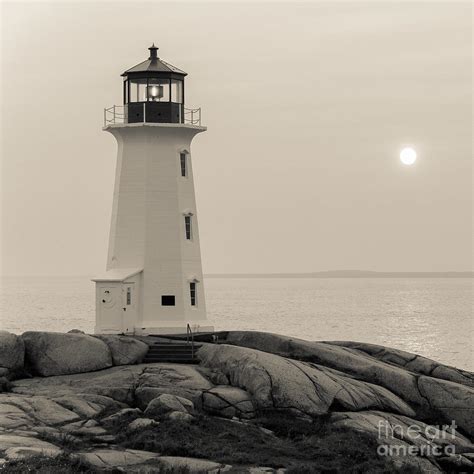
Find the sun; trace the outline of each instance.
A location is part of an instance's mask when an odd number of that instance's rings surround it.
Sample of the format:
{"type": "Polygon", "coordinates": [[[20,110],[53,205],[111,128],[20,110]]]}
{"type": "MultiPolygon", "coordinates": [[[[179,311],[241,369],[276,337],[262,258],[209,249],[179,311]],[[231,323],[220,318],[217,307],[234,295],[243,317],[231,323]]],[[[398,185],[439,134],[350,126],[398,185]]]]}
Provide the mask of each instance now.
{"type": "Polygon", "coordinates": [[[409,166],[413,165],[416,161],[417,157],[417,153],[414,149],[410,147],[405,147],[407,148],[403,148],[400,152],[400,161],[405,165],[409,166]]]}

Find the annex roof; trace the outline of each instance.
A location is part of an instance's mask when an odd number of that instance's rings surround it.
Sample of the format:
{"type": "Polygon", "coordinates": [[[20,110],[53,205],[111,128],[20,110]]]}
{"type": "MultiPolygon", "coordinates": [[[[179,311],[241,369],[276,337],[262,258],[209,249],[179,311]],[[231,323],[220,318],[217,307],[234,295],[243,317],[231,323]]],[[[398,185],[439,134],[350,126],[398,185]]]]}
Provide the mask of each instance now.
{"type": "Polygon", "coordinates": [[[117,269],[112,269],[105,272],[93,278],[92,281],[97,282],[121,282],[126,280],[129,278],[142,272],[144,268],[115,268],[117,269]]]}

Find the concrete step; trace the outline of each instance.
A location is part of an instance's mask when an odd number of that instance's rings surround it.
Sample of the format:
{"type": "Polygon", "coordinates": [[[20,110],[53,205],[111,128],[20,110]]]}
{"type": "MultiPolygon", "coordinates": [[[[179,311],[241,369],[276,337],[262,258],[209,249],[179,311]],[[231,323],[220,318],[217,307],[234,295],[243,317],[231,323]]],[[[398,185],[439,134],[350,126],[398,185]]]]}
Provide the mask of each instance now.
{"type": "MultiPolygon", "coordinates": [[[[149,352],[191,352],[193,349],[192,347],[150,347],[149,352]]],[[[198,349],[196,346],[193,350],[197,351],[198,349]]]]}
{"type": "Polygon", "coordinates": [[[170,346],[186,346],[191,345],[191,342],[188,343],[184,341],[180,341],[182,342],[155,342],[151,347],[170,346]]]}
{"type": "Polygon", "coordinates": [[[147,357],[151,357],[160,358],[171,356],[172,357],[176,356],[177,357],[192,357],[193,353],[190,351],[188,352],[177,352],[157,353],[149,353],[145,356],[147,357]]]}
{"type": "Polygon", "coordinates": [[[192,353],[180,354],[169,353],[165,354],[148,354],[145,359],[155,358],[153,359],[173,358],[178,358],[176,359],[185,358],[193,358],[193,354],[192,353]]]}
{"type": "MultiPolygon", "coordinates": [[[[182,348],[176,349],[166,348],[165,348],[157,350],[158,349],[150,349],[147,354],[156,354],[175,353],[192,353],[193,349],[191,348],[182,348]]],[[[195,353],[197,349],[194,349],[194,351],[195,353]]]]}
{"type": "Polygon", "coordinates": [[[202,345],[195,345],[193,350],[192,343],[180,342],[157,342],[150,346],[149,350],[143,362],[146,363],[177,363],[196,364],[200,362],[194,355],[195,351],[202,345]]]}
{"type": "MultiPolygon", "coordinates": [[[[150,346],[150,349],[175,349],[190,348],[193,346],[190,344],[156,344],[150,346]]],[[[198,348],[202,346],[200,345],[195,344],[194,347],[198,348]]]]}
{"type": "Polygon", "coordinates": [[[190,358],[180,358],[169,357],[165,358],[145,358],[143,362],[144,363],[171,363],[192,364],[199,364],[199,360],[198,359],[189,357],[190,358]]]}

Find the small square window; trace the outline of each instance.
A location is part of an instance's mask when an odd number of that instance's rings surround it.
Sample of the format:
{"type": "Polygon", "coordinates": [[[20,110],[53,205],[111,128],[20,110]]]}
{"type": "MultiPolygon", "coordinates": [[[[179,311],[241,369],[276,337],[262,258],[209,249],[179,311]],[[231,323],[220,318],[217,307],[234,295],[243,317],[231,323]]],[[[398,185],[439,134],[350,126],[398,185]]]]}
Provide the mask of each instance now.
{"type": "Polygon", "coordinates": [[[162,295],[161,299],[162,301],[162,306],[175,306],[175,296],[173,295],[162,295]]]}

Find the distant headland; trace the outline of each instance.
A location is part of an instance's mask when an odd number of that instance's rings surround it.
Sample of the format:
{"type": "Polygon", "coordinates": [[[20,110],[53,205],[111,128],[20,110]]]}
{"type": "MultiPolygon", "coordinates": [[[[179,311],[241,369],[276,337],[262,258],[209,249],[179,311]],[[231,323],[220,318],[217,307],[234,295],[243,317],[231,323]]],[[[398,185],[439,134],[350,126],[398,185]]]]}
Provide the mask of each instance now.
{"type": "Polygon", "coordinates": [[[326,271],[303,273],[234,273],[205,274],[205,277],[210,278],[474,278],[474,272],[470,271],[466,271],[458,272],[454,271],[444,272],[385,272],[358,270],[338,270],[334,271],[326,271]]]}

